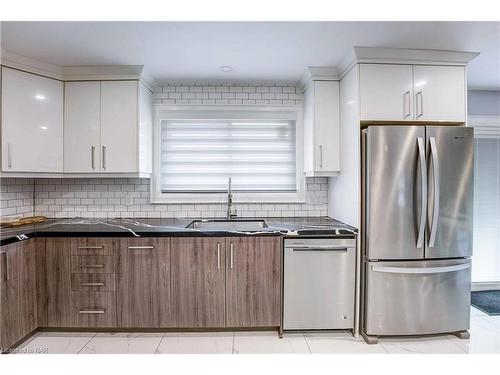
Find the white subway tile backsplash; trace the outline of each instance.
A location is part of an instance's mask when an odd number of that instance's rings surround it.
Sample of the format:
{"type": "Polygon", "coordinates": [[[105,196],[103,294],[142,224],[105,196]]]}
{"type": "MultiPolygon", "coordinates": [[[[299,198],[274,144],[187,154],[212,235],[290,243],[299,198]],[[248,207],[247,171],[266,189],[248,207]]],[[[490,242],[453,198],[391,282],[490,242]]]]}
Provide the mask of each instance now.
{"type": "MultiPolygon", "coordinates": [[[[35,196],[34,213],[51,217],[105,217],[114,218],[123,217],[146,218],[223,218],[226,214],[226,204],[151,204],[149,196],[149,179],[82,179],[79,184],[61,179],[52,185],[47,184],[40,180],[35,182],[35,196]],[[44,191],[48,186],[64,186],[64,192],[52,191],[44,191]],[[91,185],[96,191],[71,191],[76,187],[85,189],[91,185]],[[133,204],[128,206],[124,204],[127,196],[131,197],[133,204]],[[62,193],[69,197],[74,195],[75,198],[63,198],[62,193]]],[[[306,203],[235,203],[239,217],[288,217],[327,216],[327,191],[328,187],[327,178],[307,178],[306,203]]],[[[14,205],[22,204],[23,200],[15,199],[16,195],[7,201],[14,205]]],[[[5,201],[5,194],[2,194],[2,200],[5,201]]],[[[20,211],[27,210],[23,207],[20,211]]]]}
{"type": "Polygon", "coordinates": [[[267,85],[263,84],[253,85],[248,83],[228,84],[222,84],[218,83],[210,84],[183,84],[171,83],[157,89],[153,96],[155,104],[174,105],[264,105],[280,106],[282,105],[291,106],[301,106],[302,102],[303,94],[297,92],[296,87],[291,85],[267,85]]]}

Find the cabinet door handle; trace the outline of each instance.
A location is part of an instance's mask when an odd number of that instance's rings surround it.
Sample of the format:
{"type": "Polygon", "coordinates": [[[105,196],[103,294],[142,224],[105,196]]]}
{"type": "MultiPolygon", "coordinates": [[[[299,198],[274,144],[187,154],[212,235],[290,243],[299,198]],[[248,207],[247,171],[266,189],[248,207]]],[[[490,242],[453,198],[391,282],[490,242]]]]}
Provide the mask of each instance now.
{"type": "Polygon", "coordinates": [[[4,267],[4,281],[8,281],[9,279],[8,262],[8,255],[6,252],[2,252],[4,253],[1,253],[3,261],[4,267]]]}
{"type": "Polygon", "coordinates": [[[154,246],[128,246],[128,249],[134,250],[135,249],[147,249],[151,250],[154,249],[154,246]]]}
{"type": "Polygon", "coordinates": [[[8,168],[12,168],[12,145],[9,141],[7,144],[7,158],[8,168]]]}
{"type": "Polygon", "coordinates": [[[91,167],[94,171],[95,169],[95,146],[92,145],[91,148],[91,167]]]}
{"type": "Polygon", "coordinates": [[[220,243],[218,243],[217,246],[217,267],[220,271],[220,243]]]}
{"type": "Polygon", "coordinates": [[[233,269],[233,256],[234,248],[233,243],[230,243],[230,268],[233,269]]]}
{"type": "Polygon", "coordinates": [[[419,117],[419,118],[423,116],[423,93],[424,92],[421,91],[417,92],[417,117],[419,117]],[[420,102],[420,106],[419,104],[420,102]]]}
{"type": "Polygon", "coordinates": [[[104,249],[104,246],[78,246],[78,249],[104,249]]]}
{"type": "Polygon", "coordinates": [[[79,314],[104,314],[105,312],[105,310],[104,309],[100,310],[86,309],[79,311],[79,314]]]}
{"type": "Polygon", "coordinates": [[[323,168],[323,146],[321,145],[319,145],[320,157],[320,168],[323,168]]]}
{"type": "Polygon", "coordinates": [[[410,92],[409,90],[405,92],[403,96],[404,96],[404,113],[405,119],[411,116],[411,97],[410,92]]]}
{"type": "Polygon", "coordinates": [[[103,264],[91,264],[87,265],[81,265],[82,268],[103,268],[106,266],[103,264]]]}
{"type": "Polygon", "coordinates": [[[92,282],[88,283],[81,283],[80,286],[105,286],[105,283],[101,282],[92,282]]]}
{"type": "Polygon", "coordinates": [[[106,167],[106,146],[103,145],[102,148],[102,167],[105,171],[106,167]]]}

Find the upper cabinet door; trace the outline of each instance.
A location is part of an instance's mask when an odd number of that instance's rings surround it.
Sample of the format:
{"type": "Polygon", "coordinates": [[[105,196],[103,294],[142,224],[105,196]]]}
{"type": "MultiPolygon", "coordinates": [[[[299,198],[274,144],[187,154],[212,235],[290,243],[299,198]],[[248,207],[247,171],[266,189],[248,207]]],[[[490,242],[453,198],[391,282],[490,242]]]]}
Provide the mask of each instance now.
{"type": "Polygon", "coordinates": [[[65,85],[65,104],[64,145],[64,171],[76,173],[80,172],[96,172],[100,171],[100,157],[101,153],[100,146],[100,82],[67,82],[65,85]]]}
{"type": "Polygon", "coordinates": [[[415,117],[416,120],[435,121],[447,121],[466,122],[466,105],[465,68],[452,66],[414,66],[415,117]]]}
{"type": "Polygon", "coordinates": [[[322,172],[336,172],[340,171],[340,127],[339,104],[339,82],[329,81],[317,81],[314,83],[315,95],[314,123],[315,145],[315,171],[322,172]]]}
{"type": "Polygon", "coordinates": [[[409,121],[414,119],[413,112],[413,65],[367,64],[360,64],[360,86],[361,120],[409,121]]]}
{"type": "Polygon", "coordinates": [[[8,68],[2,67],[2,170],[20,172],[63,172],[63,83],[57,80],[8,68]]]}
{"type": "Polygon", "coordinates": [[[138,172],[138,81],[102,81],[101,86],[101,171],[110,173],[121,172],[138,172]]]}

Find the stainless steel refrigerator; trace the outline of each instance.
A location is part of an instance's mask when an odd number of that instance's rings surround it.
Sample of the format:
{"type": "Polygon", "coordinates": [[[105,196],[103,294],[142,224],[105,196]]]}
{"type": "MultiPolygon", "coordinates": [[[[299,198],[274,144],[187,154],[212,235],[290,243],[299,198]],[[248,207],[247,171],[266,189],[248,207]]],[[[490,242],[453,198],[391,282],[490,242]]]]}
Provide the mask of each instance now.
{"type": "Polygon", "coordinates": [[[459,126],[370,126],[362,131],[362,199],[363,223],[362,252],[363,256],[362,291],[362,332],[367,342],[376,342],[376,337],[384,335],[418,335],[450,332],[466,338],[469,327],[472,238],[473,194],[473,129],[459,126]]]}

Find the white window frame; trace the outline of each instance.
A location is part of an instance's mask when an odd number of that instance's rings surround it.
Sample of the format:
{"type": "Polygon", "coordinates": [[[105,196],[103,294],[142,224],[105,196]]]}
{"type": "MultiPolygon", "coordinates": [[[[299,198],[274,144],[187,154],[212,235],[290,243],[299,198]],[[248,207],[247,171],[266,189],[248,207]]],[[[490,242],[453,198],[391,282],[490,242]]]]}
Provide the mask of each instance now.
{"type": "Polygon", "coordinates": [[[297,190],[293,192],[233,192],[233,199],[235,203],[305,203],[305,188],[306,184],[304,170],[303,112],[301,107],[272,107],[268,106],[264,107],[212,106],[171,106],[159,105],[154,107],[153,166],[151,189],[151,203],[217,203],[222,204],[227,202],[227,193],[162,193],[161,188],[160,160],[161,148],[161,124],[162,120],[208,119],[212,118],[227,119],[239,118],[246,119],[274,119],[295,121],[296,139],[296,174],[297,190]]]}

